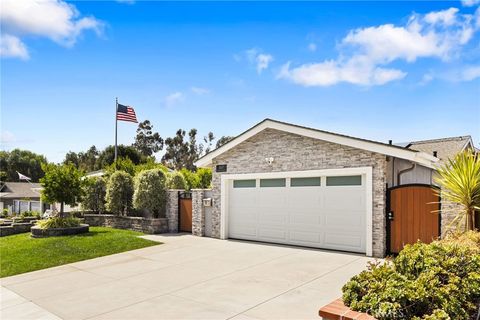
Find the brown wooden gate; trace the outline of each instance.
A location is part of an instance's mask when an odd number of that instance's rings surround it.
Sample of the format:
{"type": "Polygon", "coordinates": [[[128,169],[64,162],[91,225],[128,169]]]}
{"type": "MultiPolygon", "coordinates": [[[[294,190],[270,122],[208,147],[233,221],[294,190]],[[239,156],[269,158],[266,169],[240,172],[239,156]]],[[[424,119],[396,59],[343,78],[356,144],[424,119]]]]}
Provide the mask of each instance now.
{"type": "Polygon", "coordinates": [[[435,211],[440,210],[440,198],[436,191],[437,187],[429,185],[413,184],[415,185],[404,185],[390,188],[387,193],[388,208],[387,215],[387,246],[389,253],[397,253],[407,244],[411,244],[415,243],[419,240],[425,243],[429,243],[440,236],[441,214],[435,211]]]}
{"type": "Polygon", "coordinates": [[[192,232],[192,200],[190,192],[180,192],[179,195],[179,227],[178,225],[179,232],[192,232]]]}

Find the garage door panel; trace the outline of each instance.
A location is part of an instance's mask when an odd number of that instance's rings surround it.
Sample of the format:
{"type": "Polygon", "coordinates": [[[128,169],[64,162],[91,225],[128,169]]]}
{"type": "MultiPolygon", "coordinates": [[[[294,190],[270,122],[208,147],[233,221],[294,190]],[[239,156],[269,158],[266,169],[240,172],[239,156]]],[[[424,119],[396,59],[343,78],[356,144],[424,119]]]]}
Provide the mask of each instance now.
{"type": "Polygon", "coordinates": [[[355,188],[355,190],[343,190],[344,187],[327,187],[325,191],[323,196],[324,204],[324,209],[336,209],[353,210],[357,210],[360,208],[365,208],[365,193],[364,189],[359,188],[355,188]]]}
{"type": "Polygon", "coordinates": [[[287,241],[287,233],[284,229],[280,229],[268,228],[259,227],[258,230],[258,236],[264,239],[267,239],[275,241],[281,240],[283,242],[287,241]]]}
{"type": "Polygon", "coordinates": [[[364,247],[364,238],[361,234],[356,235],[349,233],[337,233],[325,232],[325,241],[324,246],[330,248],[338,248],[349,251],[364,252],[363,245],[364,247]]]}
{"type": "Polygon", "coordinates": [[[293,231],[289,232],[291,242],[297,244],[312,246],[317,246],[322,243],[322,234],[318,232],[293,231]]]}
{"type": "Polygon", "coordinates": [[[311,213],[306,214],[306,213],[301,214],[297,213],[290,215],[289,219],[289,223],[293,225],[307,226],[312,225],[322,225],[323,223],[323,217],[319,216],[318,211],[317,212],[311,213]]]}
{"type": "Polygon", "coordinates": [[[328,226],[342,228],[349,228],[357,229],[361,226],[365,225],[365,221],[364,212],[356,211],[353,212],[336,210],[330,210],[325,215],[325,225],[328,226]]]}
{"type": "Polygon", "coordinates": [[[359,252],[365,252],[366,226],[366,189],[364,185],[356,186],[312,186],[304,187],[296,186],[290,187],[287,179],[286,187],[259,187],[258,182],[256,188],[236,188],[230,187],[228,198],[228,236],[234,238],[305,246],[359,252]]]}

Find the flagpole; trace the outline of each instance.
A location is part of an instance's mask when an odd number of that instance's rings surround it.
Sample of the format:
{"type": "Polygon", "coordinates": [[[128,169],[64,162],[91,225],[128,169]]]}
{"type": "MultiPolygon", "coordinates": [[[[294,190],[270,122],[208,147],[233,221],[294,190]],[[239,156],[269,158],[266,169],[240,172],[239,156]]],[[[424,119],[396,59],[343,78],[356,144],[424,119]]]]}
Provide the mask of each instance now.
{"type": "Polygon", "coordinates": [[[116,170],[117,154],[117,126],[118,120],[117,120],[118,102],[118,98],[116,98],[115,115],[115,147],[114,160],[115,168],[116,170]]]}

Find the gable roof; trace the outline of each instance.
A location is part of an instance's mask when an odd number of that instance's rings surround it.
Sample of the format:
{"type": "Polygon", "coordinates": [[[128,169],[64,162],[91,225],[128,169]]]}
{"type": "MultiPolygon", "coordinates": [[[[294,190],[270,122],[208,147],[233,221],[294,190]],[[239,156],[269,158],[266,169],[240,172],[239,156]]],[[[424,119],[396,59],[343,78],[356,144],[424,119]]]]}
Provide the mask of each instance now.
{"type": "Polygon", "coordinates": [[[412,161],[428,167],[433,168],[438,159],[432,155],[398,146],[388,144],[380,142],[364,139],[349,136],[311,128],[270,119],[267,118],[239,135],[224,145],[214,150],[200,158],[195,164],[198,167],[204,167],[210,165],[214,158],[227,151],[253,136],[266,129],[273,129],[334,143],[383,154],[412,161]]]}
{"type": "Polygon", "coordinates": [[[0,195],[0,199],[13,199],[34,198],[39,198],[40,196],[41,185],[39,183],[17,182],[5,182],[1,190],[0,195]]]}
{"type": "Polygon", "coordinates": [[[437,156],[440,160],[442,162],[450,158],[452,158],[458,153],[464,150],[470,146],[470,148],[474,148],[473,142],[471,136],[467,135],[467,136],[450,137],[446,138],[426,140],[410,142],[407,146],[407,148],[431,154],[435,151],[437,152],[437,156]]]}

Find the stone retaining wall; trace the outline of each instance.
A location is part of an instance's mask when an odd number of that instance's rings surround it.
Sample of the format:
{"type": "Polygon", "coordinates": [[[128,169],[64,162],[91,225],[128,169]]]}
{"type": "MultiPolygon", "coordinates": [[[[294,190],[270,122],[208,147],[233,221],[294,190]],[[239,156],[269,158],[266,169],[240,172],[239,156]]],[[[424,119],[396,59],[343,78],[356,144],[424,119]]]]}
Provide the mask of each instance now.
{"type": "Polygon", "coordinates": [[[98,214],[84,214],[85,223],[91,226],[99,226],[116,228],[121,229],[125,229],[147,233],[152,234],[162,233],[166,233],[169,231],[168,218],[152,218],[134,217],[98,214]]]}
{"type": "Polygon", "coordinates": [[[5,226],[0,226],[0,237],[12,235],[22,233],[30,232],[31,228],[31,227],[35,225],[35,221],[31,221],[33,222],[19,223],[12,223],[11,225],[5,226]]]}

